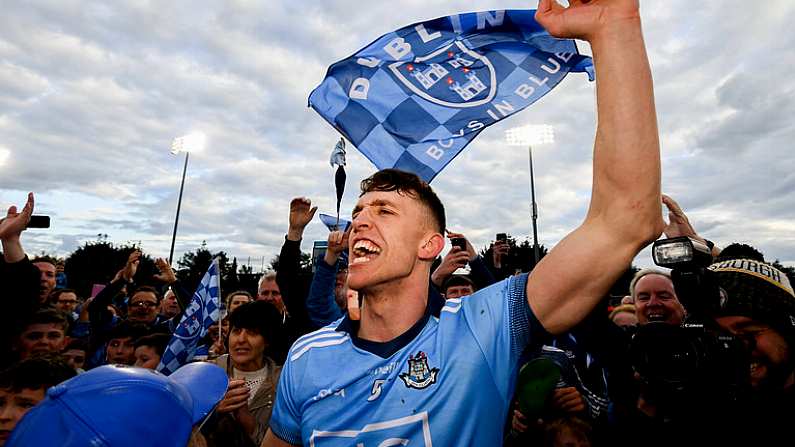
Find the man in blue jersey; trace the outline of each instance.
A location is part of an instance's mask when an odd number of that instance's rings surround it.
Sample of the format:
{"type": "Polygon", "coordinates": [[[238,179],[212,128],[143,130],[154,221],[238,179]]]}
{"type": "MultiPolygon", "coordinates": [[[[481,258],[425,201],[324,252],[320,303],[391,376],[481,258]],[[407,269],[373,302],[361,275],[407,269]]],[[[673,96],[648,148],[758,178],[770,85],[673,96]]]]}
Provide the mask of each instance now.
{"type": "Polygon", "coordinates": [[[486,288],[468,297],[448,300],[437,318],[431,316],[428,307],[428,281],[431,265],[444,246],[445,209],[430,187],[412,174],[384,169],[362,182],[362,194],[355,208],[349,242],[349,286],[363,297],[360,321],[345,318],[295,341],[285,362],[269,431],[262,446],[371,447],[404,446],[500,446],[520,351],[532,340],[566,331],[587,315],[623,272],[640,249],[660,235],[663,228],[661,211],[659,146],[650,71],[643,42],[637,0],[571,0],[567,9],[550,0],[541,0],[536,18],[554,36],[585,39],[592,45],[597,73],[598,126],[594,152],[594,184],[590,208],[583,224],[561,241],[537,266],[530,277],[521,274],[486,288]]]}

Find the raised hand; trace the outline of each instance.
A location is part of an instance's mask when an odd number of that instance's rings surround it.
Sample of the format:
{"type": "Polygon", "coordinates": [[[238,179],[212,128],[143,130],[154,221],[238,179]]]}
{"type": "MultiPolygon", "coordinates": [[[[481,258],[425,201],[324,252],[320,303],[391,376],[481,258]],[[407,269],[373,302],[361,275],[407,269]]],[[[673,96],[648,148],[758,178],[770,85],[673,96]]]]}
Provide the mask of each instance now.
{"type": "Polygon", "coordinates": [[[334,266],[340,254],[348,245],[348,241],[350,228],[344,232],[338,230],[330,232],[328,237],[326,255],[325,253],[324,260],[327,265],[334,266]]]}
{"type": "Polygon", "coordinates": [[[466,266],[469,259],[469,254],[466,250],[462,250],[458,247],[453,247],[443,259],[442,262],[432,274],[431,279],[434,284],[440,288],[444,281],[458,269],[466,266]]]}
{"type": "Polygon", "coordinates": [[[667,208],[669,212],[668,216],[669,220],[665,225],[664,230],[665,235],[669,238],[684,236],[692,237],[697,239],[701,239],[697,234],[690,222],[687,216],[677,202],[669,196],[662,194],[662,202],[667,208]]]}
{"type": "Polygon", "coordinates": [[[562,38],[577,38],[589,41],[613,22],[630,19],[639,20],[639,7],[638,0],[569,0],[569,7],[564,7],[555,0],[540,0],[535,18],[552,36],[562,38]]]}
{"type": "Polygon", "coordinates": [[[17,207],[12,205],[8,210],[5,218],[0,219],[0,240],[7,240],[18,238],[21,232],[25,230],[30,220],[34,207],[34,196],[32,192],[28,194],[27,201],[21,212],[18,212],[17,207]]]}
{"type": "Polygon", "coordinates": [[[574,387],[566,387],[555,389],[551,397],[551,401],[552,407],[568,413],[576,413],[584,411],[586,409],[584,400],[578,390],[574,387]]]}
{"type": "Polygon", "coordinates": [[[114,281],[121,279],[123,279],[128,282],[132,282],[137,270],[140,261],[141,251],[136,249],[128,256],[128,259],[125,265],[114,277],[114,281]]]}
{"type": "Polygon", "coordinates": [[[218,404],[216,411],[220,413],[226,413],[234,411],[248,405],[249,389],[244,380],[238,380],[234,379],[229,381],[227,392],[222,400],[218,404]]]}
{"type": "Polygon", "coordinates": [[[312,207],[311,201],[307,198],[303,197],[299,197],[291,200],[290,206],[289,221],[288,239],[293,240],[300,240],[302,237],[304,229],[312,219],[317,211],[317,207],[312,207]]]}
{"type": "Polygon", "coordinates": [[[464,235],[460,233],[448,232],[446,236],[450,239],[461,238],[466,241],[466,251],[469,256],[469,261],[473,260],[477,257],[477,253],[474,248],[469,241],[464,235]]]}
{"type": "Polygon", "coordinates": [[[163,282],[167,284],[171,284],[177,281],[176,275],[170,265],[164,258],[158,258],[155,260],[155,264],[159,271],[159,273],[153,276],[157,280],[163,282]]]}

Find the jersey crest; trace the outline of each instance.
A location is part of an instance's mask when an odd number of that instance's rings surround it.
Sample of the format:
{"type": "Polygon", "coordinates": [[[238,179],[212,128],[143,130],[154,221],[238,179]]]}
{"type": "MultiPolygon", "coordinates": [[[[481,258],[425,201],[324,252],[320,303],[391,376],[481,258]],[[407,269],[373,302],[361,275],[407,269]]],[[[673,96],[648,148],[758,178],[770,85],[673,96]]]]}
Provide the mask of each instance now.
{"type": "Polygon", "coordinates": [[[419,351],[415,356],[409,356],[408,363],[408,372],[400,374],[400,379],[404,382],[407,387],[417,389],[424,389],[436,382],[439,368],[429,368],[427,355],[423,351],[419,351]]]}

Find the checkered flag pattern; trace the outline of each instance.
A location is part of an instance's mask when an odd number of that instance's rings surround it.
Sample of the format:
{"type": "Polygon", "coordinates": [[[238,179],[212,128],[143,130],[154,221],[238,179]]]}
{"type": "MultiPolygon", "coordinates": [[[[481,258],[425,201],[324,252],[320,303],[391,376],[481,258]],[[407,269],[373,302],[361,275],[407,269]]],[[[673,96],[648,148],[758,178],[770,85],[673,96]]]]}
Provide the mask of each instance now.
{"type": "Polygon", "coordinates": [[[407,26],[381,37],[355,54],[332,65],[322,83],[310,94],[309,104],[378,168],[396,168],[416,173],[429,182],[448,164],[486,127],[525,108],[549,92],[570,72],[586,72],[591,80],[594,72],[591,58],[579,54],[574,41],[552,38],[534,19],[535,10],[506,10],[458,14],[407,26]]]}
{"type": "Polygon", "coordinates": [[[199,341],[206,336],[209,327],[219,320],[221,303],[220,298],[220,276],[218,263],[215,259],[201,281],[161,358],[157,370],[167,376],[192,360],[199,341]]]}

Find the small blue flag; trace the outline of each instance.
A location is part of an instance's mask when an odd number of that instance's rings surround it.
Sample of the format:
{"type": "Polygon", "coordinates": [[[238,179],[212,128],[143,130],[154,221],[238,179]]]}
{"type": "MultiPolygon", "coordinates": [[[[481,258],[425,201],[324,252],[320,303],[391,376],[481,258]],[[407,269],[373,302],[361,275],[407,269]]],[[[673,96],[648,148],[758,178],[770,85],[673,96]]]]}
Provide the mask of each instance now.
{"type": "Polygon", "coordinates": [[[321,213],[319,213],[319,218],[323,223],[330,231],[334,231],[338,229],[343,232],[347,230],[351,223],[350,221],[343,219],[339,219],[339,223],[337,223],[337,217],[321,213]]]}
{"type": "Polygon", "coordinates": [[[501,10],[453,15],[411,25],[385,35],[352,56],[331,65],[322,83],[310,95],[309,104],[373,163],[380,169],[392,167],[416,173],[429,182],[449,163],[486,127],[525,108],[549,92],[570,72],[587,72],[591,80],[594,74],[592,60],[579,54],[574,41],[553,38],[534,19],[535,10],[501,10]]]}
{"type": "Polygon", "coordinates": [[[192,298],[191,302],[186,310],[164,352],[156,370],[167,376],[192,360],[196,352],[198,342],[206,336],[209,327],[218,321],[220,316],[220,283],[218,262],[214,260],[207,271],[192,298]]]}

